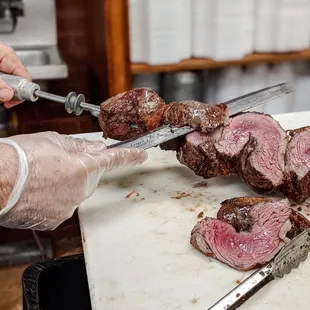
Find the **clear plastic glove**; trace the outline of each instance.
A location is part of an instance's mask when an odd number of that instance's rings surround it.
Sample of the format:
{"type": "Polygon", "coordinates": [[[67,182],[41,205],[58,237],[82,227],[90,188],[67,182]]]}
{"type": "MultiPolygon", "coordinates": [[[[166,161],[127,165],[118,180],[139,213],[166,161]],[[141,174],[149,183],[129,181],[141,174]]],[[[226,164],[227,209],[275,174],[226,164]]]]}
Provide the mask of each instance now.
{"type": "MultiPolygon", "coordinates": [[[[0,42],[0,71],[6,73],[23,77],[30,81],[31,81],[31,77],[29,73],[16,54],[16,52],[10,47],[0,42]]],[[[0,79],[0,102],[3,102],[6,108],[10,108],[22,102],[17,100],[12,100],[14,93],[11,87],[7,85],[4,81],[0,79]]]]}
{"type": "Polygon", "coordinates": [[[107,149],[104,143],[100,141],[93,142],[68,136],[64,136],[54,132],[45,132],[36,134],[20,135],[0,140],[1,148],[6,148],[6,152],[2,149],[1,162],[0,187],[1,207],[0,211],[0,225],[10,228],[18,228],[38,230],[49,230],[54,229],[64,221],[72,216],[76,208],[85,200],[93,194],[104,172],[125,166],[131,166],[143,163],[147,157],[146,152],[136,149],[125,149],[119,148],[107,149]]]}

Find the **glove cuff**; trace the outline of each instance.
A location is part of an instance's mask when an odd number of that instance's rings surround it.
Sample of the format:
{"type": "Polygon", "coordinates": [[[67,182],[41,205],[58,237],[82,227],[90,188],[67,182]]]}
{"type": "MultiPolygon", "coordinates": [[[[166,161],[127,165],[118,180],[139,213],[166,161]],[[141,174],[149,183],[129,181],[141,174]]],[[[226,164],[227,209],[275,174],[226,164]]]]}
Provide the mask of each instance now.
{"type": "Polygon", "coordinates": [[[12,191],[10,195],[6,205],[0,212],[0,217],[1,217],[8,213],[14,206],[18,201],[20,198],[22,193],[28,176],[29,170],[27,157],[25,151],[13,140],[9,138],[0,138],[0,143],[8,144],[9,145],[13,147],[16,151],[18,155],[19,161],[19,165],[17,177],[12,191]]]}

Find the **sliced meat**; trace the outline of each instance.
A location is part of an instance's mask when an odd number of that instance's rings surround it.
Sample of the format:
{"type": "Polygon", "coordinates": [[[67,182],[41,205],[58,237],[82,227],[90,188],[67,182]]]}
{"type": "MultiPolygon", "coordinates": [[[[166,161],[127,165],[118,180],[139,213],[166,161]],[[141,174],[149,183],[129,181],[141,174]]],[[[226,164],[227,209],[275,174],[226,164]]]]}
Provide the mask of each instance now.
{"type": "Polygon", "coordinates": [[[187,125],[193,128],[206,133],[213,132],[217,128],[227,122],[229,115],[228,107],[224,104],[212,105],[199,102],[195,101],[185,101],[181,102],[175,102],[169,103],[167,108],[164,113],[163,119],[163,123],[170,124],[177,127],[181,127],[187,125]]]}
{"type": "MultiPolygon", "coordinates": [[[[208,137],[207,133],[211,133],[213,132],[222,125],[226,123],[228,119],[229,113],[227,106],[223,104],[215,105],[211,105],[195,101],[186,101],[169,103],[167,108],[164,113],[162,123],[171,125],[176,127],[189,126],[203,133],[200,139],[204,140],[206,139],[212,141],[206,137],[208,137]]],[[[185,144],[183,151],[187,154],[192,150],[194,150],[187,142],[184,137],[181,137],[165,143],[161,145],[161,149],[172,151],[179,151],[183,144],[185,144]]],[[[193,155],[193,159],[189,158],[190,161],[195,161],[200,156],[204,156],[198,154],[200,151],[196,151],[198,153],[193,155]]],[[[196,137],[198,135],[194,133],[194,135],[189,135],[189,140],[196,137]]],[[[213,157],[213,154],[209,154],[208,157],[213,157]]],[[[211,177],[215,176],[214,174],[210,173],[211,177]]],[[[205,171],[210,165],[207,164],[205,171]]],[[[214,149],[213,145],[210,151],[214,149]]],[[[182,164],[186,164],[185,160],[182,164]]],[[[193,170],[197,170],[195,166],[193,170]]],[[[206,153],[204,150],[202,153],[206,153]]]]}
{"type": "MultiPolygon", "coordinates": [[[[273,199],[262,197],[240,197],[226,200],[222,203],[220,208],[217,214],[217,219],[222,220],[230,224],[235,228],[237,232],[245,231],[250,232],[253,224],[249,215],[250,210],[255,204],[265,202],[272,202],[273,199]]],[[[305,229],[310,228],[310,222],[302,214],[298,212],[291,208],[290,223],[291,221],[291,230],[288,231],[285,238],[292,239],[305,229]]]]}
{"type": "Polygon", "coordinates": [[[259,193],[270,192],[275,190],[283,183],[284,157],[288,139],[286,133],[280,125],[271,116],[258,113],[243,113],[230,119],[228,125],[225,126],[221,137],[215,145],[215,147],[221,157],[226,158],[227,161],[231,163],[233,170],[237,170],[239,174],[248,186],[259,193]]]}
{"type": "MultiPolygon", "coordinates": [[[[259,202],[262,200],[261,197],[258,203],[254,203],[247,212],[247,217],[250,224],[245,226],[239,227],[248,230],[238,232],[234,226],[228,222],[227,215],[221,219],[207,217],[195,225],[191,233],[191,244],[207,256],[211,256],[228,265],[236,269],[245,271],[253,269],[263,265],[271,261],[287,240],[286,234],[290,231],[292,226],[290,221],[291,211],[289,200],[285,199],[259,202]]],[[[247,203],[241,201],[238,206],[243,206],[247,203]]],[[[226,207],[231,203],[226,203],[226,207]]]]}
{"type": "Polygon", "coordinates": [[[187,125],[197,130],[193,134],[170,141],[161,145],[163,150],[175,150],[179,161],[204,178],[210,178],[219,175],[227,176],[233,174],[238,174],[248,186],[258,193],[268,193],[279,190],[289,198],[301,203],[310,196],[310,127],[306,127],[286,133],[280,125],[269,115],[254,112],[243,113],[228,119],[228,109],[225,104],[211,105],[193,101],[173,102],[166,105],[163,99],[150,89],[146,88],[136,88],[113,97],[102,103],[99,121],[104,137],[119,140],[134,138],[165,124],[170,124],[178,127],[187,125]]]}
{"type": "MultiPolygon", "coordinates": [[[[163,99],[150,89],[146,88],[136,88],[112,97],[102,103],[100,108],[99,123],[105,138],[110,138],[123,141],[127,139],[136,137],[148,131],[156,128],[162,125],[167,124],[179,127],[187,125],[204,132],[212,132],[227,121],[229,116],[227,106],[223,104],[215,105],[210,105],[195,101],[173,102],[166,105],[163,99]]],[[[162,148],[168,150],[177,150],[185,139],[179,139],[165,144],[162,148]]]]}
{"type": "Polygon", "coordinates": [[[150,89],[146,88],[136,88],[110,98],[101,104],[100,108],[99,123],[105,138],[110,138],[123,141],[127,139],[136,137],[159,126],[162,120],[164,112],[167,106],[163,99],[150,89]],[[132,123],[137,127],[131,127],[132,123]]]}
{"type": "Polygon", "coordinates": [[[287,146],[286,155],[285,173],[284,182],[283,186],[282,191],[287,197],[292,199],[300,203],[306,200],[310,195],[310,127],[304,127],[299,129],[291,131],[290,132],[291,139],[287,146]]]}
{"type": "Polygon", "coordinates": [[[218,211],[217,215],[217,219],[224,221],[230,224],[235,228],[238,233],[244,231],[250,232],[253,224],[249,216],[249,212],[251,208],[254,204],[265,202],[269,202],[273,200],[262,197],[240,197],[226,200],[221,203],[221,207],[218,211]]]}
{"type": "Polygon", "coordinates": [[[225,175],[233,174],[228,164],[218,158],[216,149],[215,149],[214,145],[217,140],[221,135],[222,128],[220,127],[212,133],[206,133],[194,132],[186,136],[185,141],[182,145],[177,152],[177,158],[180,162],[180,163],[185,165],[193,171],[197,175],[207,179],[208,178],[216,177],[218,174],[225,175]]]}
{"type": "Polygon", "coordinates": [[[186,136],[184,143],[177,153],[177,158],[180,162],[180,163],[185,165],[192,170],[195,174],[204,178],[209,178],[217,176],[219,168],[219,163],[214,145],[215,134],[203,134],[198,132],[194,132],[186,136]]]}
{"type": "Polygon", "coordinates": [[[290,219],[292,226],[291,230],[287,233],[286,237],[290,239],[291,239],[295,238],[298,234],[305,230],[310,228],[310,224],[309,220],[296,210],[292,209],[292,213],[291,214],[290,219]]]}

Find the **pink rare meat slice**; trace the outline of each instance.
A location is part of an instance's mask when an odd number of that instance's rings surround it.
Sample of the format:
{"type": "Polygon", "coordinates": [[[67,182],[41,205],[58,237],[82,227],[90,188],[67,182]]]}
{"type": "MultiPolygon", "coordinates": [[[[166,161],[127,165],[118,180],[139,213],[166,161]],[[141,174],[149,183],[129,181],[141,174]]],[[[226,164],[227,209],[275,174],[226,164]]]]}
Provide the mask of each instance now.
{"type": "Polygon", "coordinates": [[[286,133],[282,127],[271,116],[258,113],[244,113],[230,119],[228,125],[224,127],[221,138],[217,142],[215,146],[219,154],[228,160],[235,161],[238,170],[238,174],[242,177],[246,184],[259,193],[274,191],[283,183],[284,159],[288,138],[286,133]]]}
{"type": "Polygon", "coordinates": [[[276,201],[257,203],[249,210],[249,216],[252,226],[250,231],[243,231],[237,232],[234,226],[222,220],[207,217],[195,225],[191,234],[191,243],[202,252],[206,255],[214,257],[220,261],[238,270],[251,270],[267,263],[272,260],[275,255],[288,240],[286,234],[291,230],[292,226],[290,220],[291,210],[289,201],[286,199],[276,200],[276,201]]]}

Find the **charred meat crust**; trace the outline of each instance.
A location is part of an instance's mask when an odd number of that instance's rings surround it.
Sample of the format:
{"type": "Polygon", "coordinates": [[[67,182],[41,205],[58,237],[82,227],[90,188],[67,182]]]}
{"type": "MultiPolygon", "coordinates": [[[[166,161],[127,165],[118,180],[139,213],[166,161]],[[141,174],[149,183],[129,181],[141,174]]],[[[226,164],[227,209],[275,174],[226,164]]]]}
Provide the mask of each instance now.
{"type": "Polygon", "coordinates": [[[304,126],[293,130],[287,130],[287,134],[291,137],[293,137],[299,134],[305,132],[303,131],[307,131],[310,130],[310,127],[308,126],[304,126]]]}
{"type": "Polygon", "coordinates": [[[242,197],[234,198],[226,200],[221,203],[221,207],[217,213],[217,219],[222,220],[230,224],[235,228],[237,232],[247,231],[251,231],[252,223],[249,217],[249,213],[250,209],[254,204],[264,202],[270,202],[273,200],[262,197],[253,197],[247,196],[249,197],[242,197]]]}
{"type": "Polygon", "coordinates": [[[306,126],[295,130],[289,130],[288,134],[291,138],[288,144],[285,156],[285,162],[284,181],[280,189],[281,192],[287,197],[299,203],[303,202],[310,197],[310,170],[308,164],[310,161],[310,126],[306,126]],[[300,176],[300,170],[303,170],[306,169],[305,173],[303,173],[303,176],[300,176]],[[303,164],[300,168],[300,162],[303,162],[303,164]]]}
{"type": "Polygon", "coordinates": [[[292,227],[290,231],[288,232],[286,236],[290,239],[291,239],[295,238],[298,234],[305,230],[310,228],[310,223],[307,218],[297,211],[293,209],[292,210],[292,214],[291,212],[290,220],[292,224],[292,227]]]}
{"type": "Polygon", "coordinates": [[[257,145],[257,141],[254,137],[250,137],[249,142],[245,146],[240,157],[240,163],[236,165],[237,173],[250,188],[259,194],[275,192],[277,188],[273,186],[272,182],[263,174],[256,169],[251,163],[250,158],[257,145]]]}
{"type": "Polygon", "coordinates": [[[218,175],[226,176],[231,175],[236,172],[233,167],[232,162],[219,155],[215,147],[215,143],[218,137],[220,137],[222,128],[218,127],[214,132],[210,133],[194,133],[186,136],[185,140],[183,144],[177,152],[177,158],[181,164],[186,165],[189,169],[193,170],[195,174],[202,177],[206,179],[214,177],[218,175]],[[200,139],[195,139],[194,136],[196,136],[199,135],[200,139]]]}
{"type": "Polygon", "coordinates": [[[168,104],[163,116],[163,123],[172,125],[177,127],[188,126],[192,127],[192,128],[201,130],[203,132],[208,133],[212,132],[217,128],[223,124],[228,118],[228,109],[227,105],[223,104],[214,105],[204,104],[200,102],[187,100],[182,102],[172,102],[168,104]]]}
{"type": "MultiPolygon", "coordinates": [[[[136,88],[131,90],[117,95],[103,102],[100,107],[99,123],[102,130],[104,138],[110,138],[122,141],[128,139],[137,137],[148,131],[167,124],[178,127],[185,126],[189,126],[203,132],[212,132],[218,127],[226,122],[229,116],[228,108],[225,104],[211,105],[195,101],[174,102],[166,104],[163,99],[150,89],[146,88],[136,88]]],[[[179,138],[161,145],[162,150],[178,150],[184,142],[184,137],[179,138]]]]}
{"type": "MultiPolygon", "coordinates": [[[[247,231],[247,232],[251,231],[252,224],[251,220],[248,215],[250,210],[255,204],[263,202],[271,202],[274,200],[272,198],[258,197],[253,197],[250,196],[246,197],[240,197],[226,200],[221,203],[221,207],[218,211],[217,215],[217,219],[222,220],[230,224],[235,228],[237,232],[247,231]]],[[[296,235],[306,229],[310,228],[310,222],[301,214],[293,209],[290,218],[292,226],[291,230],[285,235],[290,239],[294,238],[296,235]]]]}
{"type": "Polygon", "coordinates": [[[190,143],[186,140],[190,138],[190,136],[186,138],[184,143],[177,153],[177,158],[181,163],[185,165],[192,170],[195,174],[204,178],[211,178],[217,176],[219,172],[219,161],[217,157],[215,147],[214,149],[214,144],[210,135],[203,135],[204,143],[202,143],[197,146],[190,143]]]}
{"type": "Polygon", "coordinates": [[[177,151],[177,153],[185,142],[185,138],[186,137],[182,136],[166,142],[160,145],[160,148],[165,151],[177,151]]]}
{"type": "Polygon", "coordinates": [[[150,89],[146,88],[136,88],[110,98],[101,104],[100,107],[99,123],[103,132],[103,136],[122,141],[131,138],[137,137],[145,132],[159,127],[163,117],[164,112],[167,107],[163,99],[150,89]],[[134,123],[136,127],[129,126],[134,123]]]}
{"type": "MultiPolygon", "coordinates": [[[[229,114],[227,106],[223,104],[214,105],[205,104],[200,102],[187,100],[189,101],[177,102],[172,102],[168,104],[163,116],[162,120],[161,125],[171,125],[175,127],[189,126],[195,129],[204,134],[213,132],[227,121],[229,114]]],[[[161,149],[165,150],[178,151],[180,150],[185,142],[186,141],[184,137],[181,137],[165,143],[161,145],[161,149]]]]}
{"type": "Polygon", "coordinates": [[[305,201],[306,199],[310,197],[310,172],[309,172],[301,179],[299,179],[297,175],[294,171],[289,171],[291,172],[285,172],[284,177],[284,183],[281,185],[280,190],[285,196],[297,202],[297,203],[301,203],[305,201]]]}

